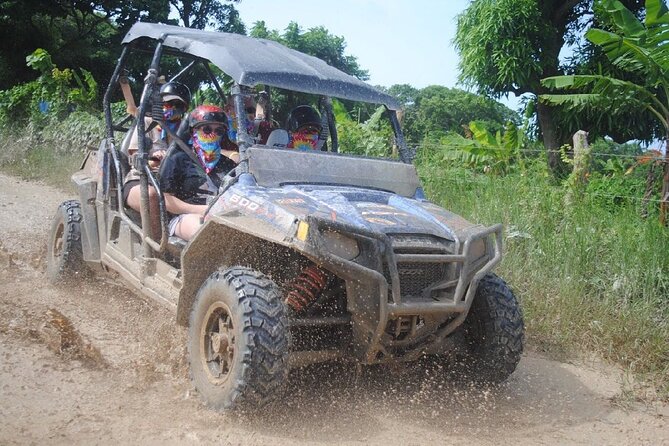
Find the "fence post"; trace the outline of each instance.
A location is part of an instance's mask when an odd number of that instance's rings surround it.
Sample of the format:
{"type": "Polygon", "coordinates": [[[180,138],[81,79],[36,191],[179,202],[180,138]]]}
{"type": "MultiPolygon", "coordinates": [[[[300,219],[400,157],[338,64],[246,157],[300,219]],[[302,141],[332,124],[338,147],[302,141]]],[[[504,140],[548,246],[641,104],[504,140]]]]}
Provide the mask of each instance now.
{"type": "Polygon", "coordinates": [[[584,192],[587,184],[589,171],[591,162],[591,150],[587,139],[588,133],[582,130],[580,130],[574,134],[573,139],[574,158],[573,163],[573,169],[567,181],[568,189],[565,198],[565,204],[568,205],[572,203],[574,199],[580,199],[584,192]]]}

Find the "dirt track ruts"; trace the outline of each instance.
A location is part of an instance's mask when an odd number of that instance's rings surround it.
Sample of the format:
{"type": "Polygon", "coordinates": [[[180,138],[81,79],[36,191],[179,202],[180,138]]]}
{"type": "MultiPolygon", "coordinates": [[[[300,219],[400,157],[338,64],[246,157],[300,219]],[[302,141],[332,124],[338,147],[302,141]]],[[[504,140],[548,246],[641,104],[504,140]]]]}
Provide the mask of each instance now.
{"type": "Polygon", "coordinates": [[[634,403],[622,395],[622,375],[616,368],[595,362],[562,363],[549,360],[535,352],[528,352],[507,384],[497,389],[462,388],[432,370],[417,366],[403,370],[369,369],[356,381],[349,367],[333,365],[313,368],[292,374],[285,398],[261,414],[238,416],[216,413],[202,406],[189,383],[184,357],[185,330],[175,325],[173,315],[156,304],[132,293],[114,278],[99,278],[71,288],[50,286],[44,276],[45,241],[52,216],[59,202],[70,196],[47,186],[0,175],[0,418],[0,444],[87,444],[206,443],[245,445],[258,444],[416,444],[494,445],[580,444],[669,445],[669,406],[661,403],[634,403]]]}

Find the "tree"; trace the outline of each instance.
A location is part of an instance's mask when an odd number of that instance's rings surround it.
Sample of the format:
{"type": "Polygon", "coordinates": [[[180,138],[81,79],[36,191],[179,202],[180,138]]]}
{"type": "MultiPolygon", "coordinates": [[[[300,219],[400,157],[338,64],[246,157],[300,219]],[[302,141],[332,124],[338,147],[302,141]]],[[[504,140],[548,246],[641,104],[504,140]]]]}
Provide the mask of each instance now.
{"type": "Polygon", "coordinates": [[[464,130],[463,126],[467,126],[472,121],[477,121],[486,127],[493,133],[503,129],[506,122],[511,121],[518,124],[519,118],[517,114],[505,106],[489,98],[455,88],[449,88],[436,85],[417,90],[407,85],[394,85],[387,90],[396,96],[405,109],[403,126],[409,143],[419,143],[424,137],[437,138],[451,132],[463,134],[464,130]]]}
{"type": "MultiPolygon", "coordinates": [[[[609,17],[616,32],[595,28],[589,30],[586,34],[586,38],[601,49],[613,64],[619,69],[630,74],[641,82],[634,82],[609,75],[578,75],[549,77],[543,80],[543,85],[550,88],[579,89],[588,91],[583,93],[556,95],[542,95],[542,99],[551,104],[568,104],[576,107],[589,106],[608,112],[621,108],[631,109],[641,113],[648,113],[660,122],[663,128],[665,141],[669,141],[669,11],[663,0],[645,0],[646,12],[644,22],[640,20],[618,0],[601,0],[602,13],[609,17]]],[[[665,170],[661,206],[661,222],[665,225],[669,195],[669,150],[665,155],[665,170]]]]}
{"type": "MultiPolygon", "coordinates": [[[[592,0],[473,0],[471,4],[457,19],[457,30],[454,42],[460,54],[460,78],[466,85],[475,86],[480,93],[496,97],[511,93],[518,96],[527,93],[537,96],[546,92],[546,88],[540,84],[542,78],[574,72],[584,61],[579,55],[582,31],[593,23],[592,0]],[[561,64],[560,52],[565,46],[574,47],[577,56],[561,64]]],[[[558,148],[567,136],[558,126],[559,112],[554,106],[540,102],[536,106],[538,122],[548,156],[549,167],[555,172],[560,164],[558,148]]],[[[640,0],[625,0],[625,4],[637,12],[641,7],[640,0]]]]}
{"type": "MultiPolygon", "coordinates": [[[[282,34],[277,30],[269,30],[264,21],[256,21],[250,31],[250,36],[272,40],[280,43],[288,47],[316,57],[346,73],[365,81],[369,78],[368,71],[360,67],[355,56],[345,54],[346,44],[344,37],[332,35],[324,26],[312,28],[305,31],[295,22],[290,22],[282,34]]],[[[284,92],[275,89],[272,95],[272,112],[274,117],[278,119],[284,119],[293,107],[300,104],[309,104],[314,105],[312,96],[291,92],[284,92]]],[[[358,122],[362,122],[370,118],[377,109],[371,105],[347,100],[341,101],[345,108],[358,122]]]]}
{"type": "Polygon", "coordinates": [[[171,4],[178,11],[182,22],[185,26],[210,27],[223,31],[244,33],[245,29],[233,4],[240,0],[101,0],[84,2],[79,0],[5,0],[0,3],[0,90],[35,79],[35,72],[25,66],[25,58],[38,48],[43,48],[51,54],[55,64],[62,66],[80,67],[89,70],[97,80],[108,79],[119,53],[119,45],[122,38],[136,21],[158,22],[178,24],[178,22],[169,18],[171,4]]]}
{"type": "Polygon", "coordinates": [[[96,79],[107,78],[118,56],[118,46],[122,36],[136,20],[166,21],[169,13],[169,5],[166,0],[110,0],[94,2],[84,2],[73,0],[8,0],[0,3],[0,90],[35,79],[35,72],[26,67],[25,58],[39,47],[48,51],[57,65],[79,67],[89,70],[96,79]]]}
{"type": "Polygon", "coordinates": [[[412,86],[408,84],[395,84],[387,89],[387,93],[392,95],[405,107],[413,105],[419,93],[419,90],[412,86]]]}
{"type": "Polygon", "coordinates": [[[321,59],[330,65],[362,80],[367,80],[369,76],[368,71],[360,67],[355,56],[345,54],[346,44],[344,37],[332,35],[327,29],[321,26],[304,31],[296,22],[290,22],[282,35],[276,30],[268,30],[264,21],[259,21],[254,23],[250,33],[251,37],[263,38],[276,41],[288,47],[316,57],[321,59]]]}
{"type": "Polygon", "coordinates": [[[199,29],[213,28],[219,31],[230,32],[240,34],[246,34],[245,26],[241,20],[238,13],[233,3],[237,3],[241,0],[169,0],[169,4],[177,10],[182,26],[199,29]]]}
{"type": "Polygon", "coordinates": [[[265,21],[256,21],[250,31],[249,34],[251,37],[269,39],[269,40],[280,41],[281,37],[277,30],[268,30],[265,21]]]}

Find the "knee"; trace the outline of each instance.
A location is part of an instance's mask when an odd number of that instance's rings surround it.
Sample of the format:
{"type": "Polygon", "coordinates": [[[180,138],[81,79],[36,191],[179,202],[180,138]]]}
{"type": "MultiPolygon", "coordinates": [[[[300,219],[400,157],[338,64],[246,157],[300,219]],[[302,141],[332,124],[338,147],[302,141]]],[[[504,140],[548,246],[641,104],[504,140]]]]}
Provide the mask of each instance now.
{"type": "Polygon", "coordinates": [[[139,191],[140,187],[136,185],[129,190],[126,201],[126,205],[135,210],[139,212],[140,204],[140,195],[139,191]]]}
{"type": "Polygon", "coordinates": [[[200,215],[198,214],[186,214],[181,217],[179,224],[180,223],[177,227],[176,235],[185,240],[190,240],[195,233],[200,228],[201,224],[200,215]]]}

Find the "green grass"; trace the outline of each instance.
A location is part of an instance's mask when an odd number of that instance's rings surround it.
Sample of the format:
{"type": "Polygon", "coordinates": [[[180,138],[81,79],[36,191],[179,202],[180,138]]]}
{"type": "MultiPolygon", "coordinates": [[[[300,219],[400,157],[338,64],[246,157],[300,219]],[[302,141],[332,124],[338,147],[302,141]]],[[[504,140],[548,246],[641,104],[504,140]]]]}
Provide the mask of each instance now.
{"type": "Polygon", "coordinates": [[[444,170],[423,166],[419,168],[429,197],[437,203],[456,212],[473,221],[489,224],[501,222],[505,225],[505,257],[498,271],[513,287],[521,300],[525,315],[528,338],[537,347],[558,354],[593,351],[653,383],[665,397],[669,395],[669,229],[659,227],[656,214],[645,220],[639,217],[638,202],[622,203],[614,208],[602,205],[601,197],[587,195],[567,208],[564,204],[564,189],[537,172],[496,177],[475,174],[460,169],[444,170]]]}
{"type": "Polygon", "coordinates": [[[0,153],[0,170],[7,173],[29,180],[40,180],[65,190],[71,186],[70,178],[73,172],[79,168],[88,147],[97,147],[104,132],[102,117],[83,112],[74,112],[64,120],[46,120],[39,124],[30,124],[24,128],[16,128],[12,126],[6,126],[0,129],[0,138],[3,142],[3,149],[0,153]]]}

